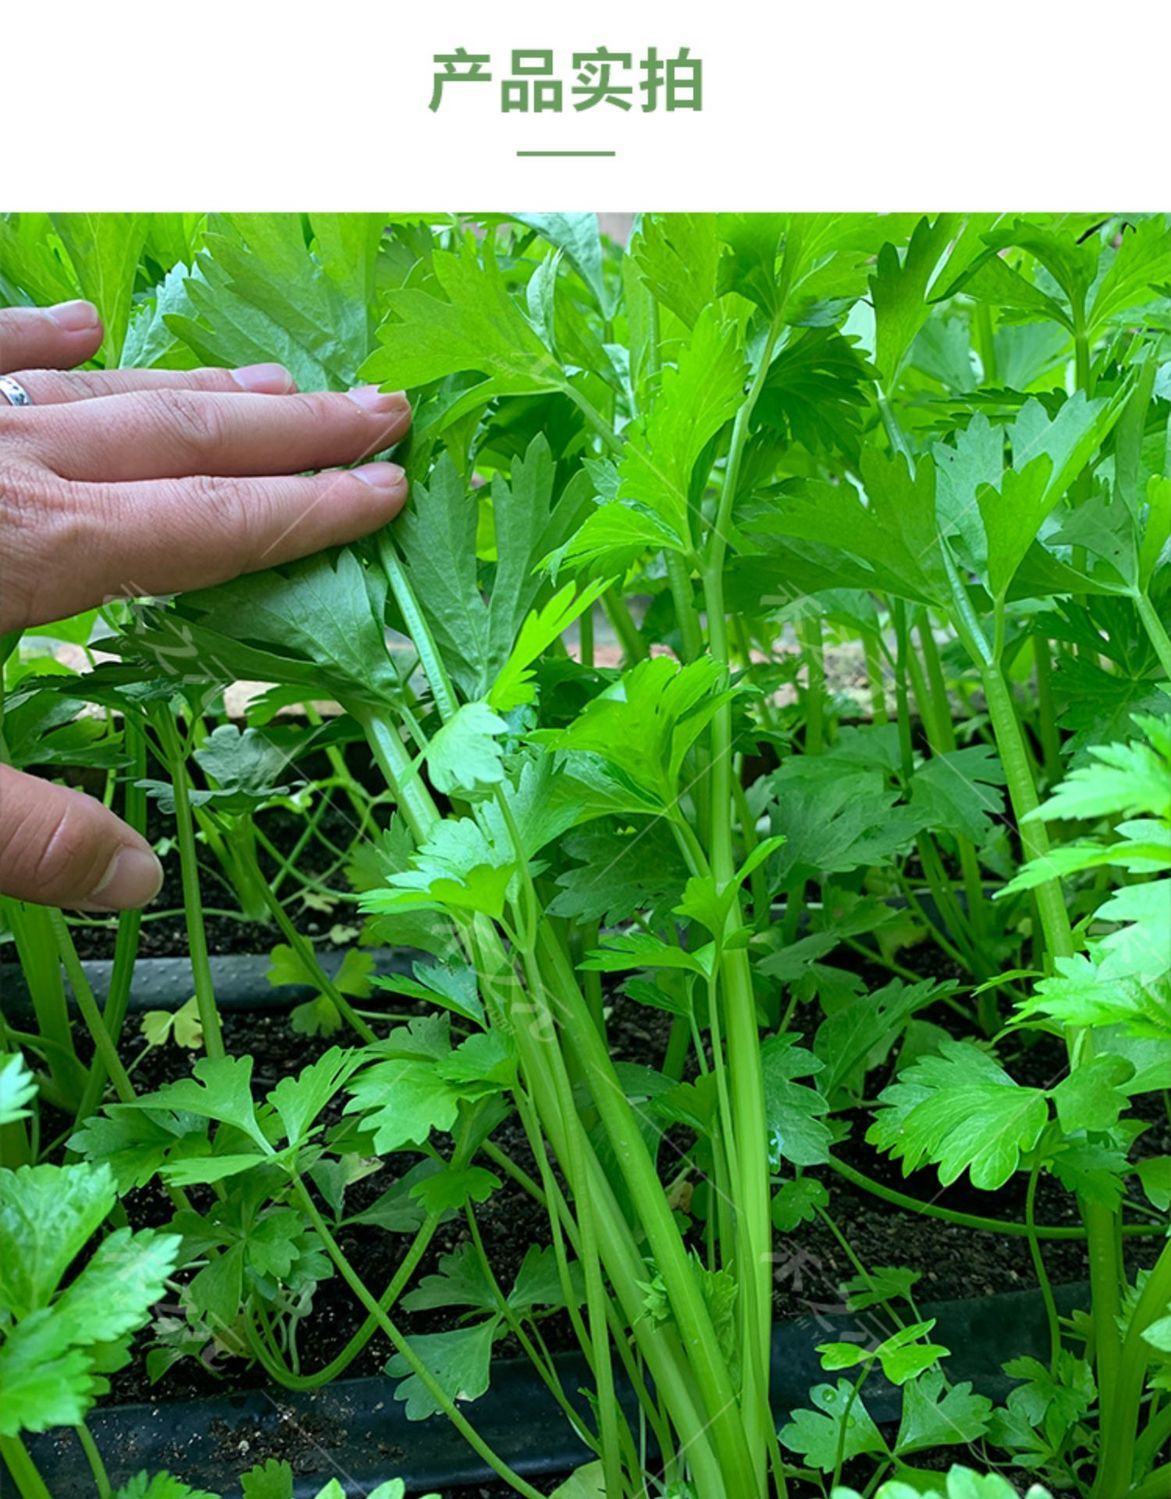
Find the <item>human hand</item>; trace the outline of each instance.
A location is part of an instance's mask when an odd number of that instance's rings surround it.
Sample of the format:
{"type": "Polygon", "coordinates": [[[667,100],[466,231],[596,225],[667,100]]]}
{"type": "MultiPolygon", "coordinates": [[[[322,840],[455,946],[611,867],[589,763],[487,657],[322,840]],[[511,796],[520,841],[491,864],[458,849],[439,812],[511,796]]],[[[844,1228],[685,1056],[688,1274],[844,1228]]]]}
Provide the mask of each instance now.
{"type": "MultiPolygon", "coordinates": [[[[116,596],[165,594],[213,584],[356,538],[381,526],[401,509],[408,488],[401,469],[387,462],[307,474],[326,466],[352,463],[393,445],[408,429],[411,411],[404,396],[366,387],[343,394],[300,394],[281,365],[174,372],[153,370],[69,371],[97,351],[103,335],[96,309],[84,301],[52,308],[0,310],[0,374],[12,374],[34,404],[14,407],[0,394],[1,634],[67,617],[116,596]]],[[[0,764],[0,891],[26,901],[115,911],[147,903],[161,886],[162,869],[148,844],[94,798],[0,764]]]]}

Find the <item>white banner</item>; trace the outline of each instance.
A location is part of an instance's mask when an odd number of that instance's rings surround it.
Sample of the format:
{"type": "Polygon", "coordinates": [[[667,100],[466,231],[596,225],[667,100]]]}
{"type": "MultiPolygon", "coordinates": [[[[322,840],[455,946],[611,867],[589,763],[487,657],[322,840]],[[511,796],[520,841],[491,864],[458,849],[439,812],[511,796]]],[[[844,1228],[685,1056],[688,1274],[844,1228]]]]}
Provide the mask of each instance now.
{"type": "Polygon", "coordinates": [[[886,0],[794,0],[721,6],[689,0],[599,0],[578,8],[535,0],[440,0],[409,6],[378,0],[336,0],[314,6],[231,0],[169,5],[108,3],[6,6],[0,34],[4,144],[0,151],[0,208],[475,209],[512,208],[710,209],[1167,207],[1167,93],[1160,60],[1171,56],[1171,7],[1116,0],[1106,10],[1034,0],[886,0]]]}

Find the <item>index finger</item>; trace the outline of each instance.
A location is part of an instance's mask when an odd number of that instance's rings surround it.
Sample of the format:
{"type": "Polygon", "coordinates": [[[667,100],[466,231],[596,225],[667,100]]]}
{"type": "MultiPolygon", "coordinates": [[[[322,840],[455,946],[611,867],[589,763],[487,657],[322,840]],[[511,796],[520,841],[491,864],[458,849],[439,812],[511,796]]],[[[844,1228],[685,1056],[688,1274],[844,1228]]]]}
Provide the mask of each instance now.
{"type": "Polygon", "coordinates": [[[287,394],[295,391],[296,386],[288,370],[278,363],[264,363],[232,369],[207,367],[192,370],[140,369],[128,368],[105,371],[36,369],[16,371],[18,378],[34,405],[59,405],[84,400],[161,389],[202,391],[228,393],[287,394]]]}
{"type": "Polygon", "coordinates": [[[45,534],[42,556],[68,548],[69,568],[37,568],[37,558],[11,560],[7,585],[0,600],[0,631],[23,628],[67,617],[111,598],[167,594],[213,585],[249,572],[277,565],[368,534],[392,520],[406,500],[407,480],[400,466],[377,461],[355,469],[285,477],[167,479],[124,485],[67,485],[62,488],[52,512],[56,529],[45,534]]]}

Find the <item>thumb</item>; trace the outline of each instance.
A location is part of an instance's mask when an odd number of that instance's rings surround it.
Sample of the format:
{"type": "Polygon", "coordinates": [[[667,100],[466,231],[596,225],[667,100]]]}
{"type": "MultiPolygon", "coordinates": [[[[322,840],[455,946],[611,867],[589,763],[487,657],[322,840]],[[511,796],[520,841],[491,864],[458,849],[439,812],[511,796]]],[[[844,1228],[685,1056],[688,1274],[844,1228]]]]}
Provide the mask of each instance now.
{"type": "Polygon", "coordinates": [[[154,898],[162,883],[163,869],[147,842],[91,796],[0,765],[0,893],[33,903],[101,910],[120,910],[142,906],[154,898]]]}

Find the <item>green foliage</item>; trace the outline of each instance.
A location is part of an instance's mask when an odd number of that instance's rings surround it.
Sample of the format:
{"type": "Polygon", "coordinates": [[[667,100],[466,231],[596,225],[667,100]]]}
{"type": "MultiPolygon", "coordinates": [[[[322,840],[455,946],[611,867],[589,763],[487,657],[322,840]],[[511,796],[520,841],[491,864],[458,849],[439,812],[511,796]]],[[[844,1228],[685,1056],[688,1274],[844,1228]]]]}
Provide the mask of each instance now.
{"type": "MultiPolygon", "coordinates": [[[[909,844],[923,823],[918,807],[905,805],[892,779],[896,763],[894,742],[879,729],[845,731],[835,747],[816,758],[792,757],[767,779],[769,825],[784,841],[770,859],[770,875],[782,890],[813,876],[839,874],[886,861],[909,844]]],[[[934,784],[928,783],[928,797],[942,779],[936,774],[934,784]]],[[[916,782],[917,789],[924,783],[922,774],[916,782]]]]}
{"type": "MultiPolygon", "coordinates": [[[[218,1499],[207,1490],[194,1488],[164,1472],[151,1475],[144,1470],[114,1492],[114,1499],[218,1499]]],[[[254,1491],[259,1497],[265,1494],[262,1478],[254,1491]]],[[[270,1484],[270,1491],[276,1496],[283,1492],[270,1484]]]]}
{"type": "Polygon", "coordinates": [[[811,328],[786,347],[772,363],[757,406],[761,421],[775,430],[783,440],[800,442],[812,452],[858,458],[869,384],[874,372],[848,339],[833,329],[811,328]]]}
{"type": "MultiPolygon", "coordinates": [[[[491,569],[481,566],[478,528],[481,503],[448,454],[441,458],[424,483],[413,485],[411,505],[393,533],[413,595],[455,684],[470,700],[487,696],[508,663],[512,692],[516,690],[531,659],[509,661],[530,611],[542,596],[543,584],[534,571],[537,561],[561,544],[580,519],[587,495],[581,482],[558,486],[556,468],[547,440],[539,434],[512,463],[510,477],[498,473],[491,487],[491,569]]],[[[509,686],[503,683],[491,706],[507,711],[509,686]]],[[[548,635],[548,619],[536,638],[548,635]]]]}
{"type": "MultiPolygon", "coordinates": [[[[449,1399],[461,1402],[475,1401],[488,1390],[492,1344],[497,1330],[497,1318],[491,1318],[480,1323],[443,1332],[419,1335],[412,1339],[412,1347],[434,1381],[449,1399]]],[[[387,1364],[387,1374],[401,1381],[395,1386],[395,1397],[404,1402],[407,1420],[425,1420],[442,1409],[434,1393],[397,1353],[387,1364]]]]}
{"type": "Polygon", "coordinates": [[[142,214],[59,213],[51,215],[53,227],[59,237],[77,279],[78,292],[97,306],[102,316],[105,334],[100,354],[107,367],[118,363],[128,324],[135,271],[144,246],[147,230],[147,216],[142,214]]]}
{"type": "Polygon", "coordinates": [[[431,780],[436,789],[445,793],[458,791],[465,796],[477,790],[489,787],[503,780],[502,749],[497,739],[509,729],[507,723],[482,702],[470,702],[461,706],[453,717],[442,726],[431,739],[426,758],[431,780]]]}
{"type": "MultiPolygon", "coordinates": [[[[958,1465],[951,1468],[946,1475],[935,1475],[930,1487],[922,1487],[921,1475],[917,1475],[914,1483],[895,1479],[881,1484],[874,1494],[874,1499],[1020,1499],[1020,1491],[1005,1477],[997,1473],[979,1474],[969,1467],[958,1465]]],[[[1025,1499],[1053,1499],[1048,1491],[1037,1485],[1030,1485],[1025,1499]]],[[[837,1487],[833,1490],[832,1499],[862,1499],[855,1490],[837,1487]]]]}
{"type": "Polygon", "coordinates": [[[937,1165],[941,1182],[946,1186],[967,1170],[974,1186],[993,1189],[1004,1184],[1017,1168],[1022,1154],[1034,1148],[1048,1119],[1044,1090],[1019,1085],[987,1054],[967,1041],[948,1040],[941,1043],[939,1056],[923,1057],[906,1069],[895,1083],[885,1089],[867,1139],[902,1162],[905,1175],[927,1162],[937,1165]]]}
{"type": "Polygon", "coordinates": [[[173,312],[163,311],[164,324],[206,363],[236,365],[276,360],[286,365],[301,390],[338,389],[351,385],[370,348],[376,262],[382,231],[382,218],[373,214],[257,214],[211,214],[202,248],[183,284],[184,297],[173,312]]]}
{"type": "MultiPolygon", "coordinates": [[[[240,1475],[242,1499],[294,1499],[294,1475],[292,1467],[286,1461],[270,1458],[265,1463],[254,1466],[240,1475]]],[[[150,1475],[143,1471],[113,1493],[112,1499],[221,1499],[208,1491],[194,1488],[164,1473],[150,1475]]],[[[368,1499],[404,1499],[405,1487],[401,1479],[393,1479],[379,1485],[369,1492],[368,1499]]],[[[313,1499],[344,1499],[344,1492],[338,1480],[334,1479],[317,1491],[313,1499]]],[[[439,1499],[433,1493],[421,1499],[439,1499]]]]}
{"type": "Polygon", "coordinates": [[[511,297],[499,269],[490,257],[479,257],[474,239],[468,234],[451,249],[434,251],[426,285],[401,287],[387,295],[389,318],[378,328],[379,349],[362,365],[362,378],[401,387],[425,386],[453,375],[473,371],[484,377],[447,407],[442,419],[445,426],[496,398],[565,389],[567,381],[560,368],[511,297]]]}
{"type": "Polygon", "coordinates": [[[1064,844],[1026,865],[1004,891],[1032,888],[1043,879],[1064,878],[1083,871],[1113,866],[1139,878],[1137,883],[1122,885],[1097,907],[1096,920],[1112,924],[1113,929],[1089,941],[1086,960],[1061,959],[1059,976],[1038,983],[1036,997],[1022,1013],[1054,1013],[1053,1004],[1068,1018],[1071,1005],[1094,1012],[1097,1020],[1080,1023],[1108,1023],[1103,1014],[1134,1017],[1145,1014],[1158,1033],[1171,1034],[1171,1027],[1158,1021],[1167,1014],[1171,959],[1167,936],[1171,919],[1171,785],[1171,720],[1136,714],[1134,722],[1142,737],[1125,744],[1092,747],[1090,763],[1075,768],[1031,817],[1045,821],[1116,821],[1114,839],[1089,838],[1064,844]]]}
{"type": "MultiPolygon", "coordinates": [[[[0,303],[94,296],[108,321],[99,361],[174,370],[281,358],[303,389],[345,389],[359,378],[410,391],[415,425],[400,447],[412,498],[395,523],[340,550],[141,607],[120,601],[4,646],[4,758],[88,787],[139,822],[148,791],[169,817],[182,783],[192,804],[159,845],[183,870],[196,1003],[143,1021],[178,1070],[152,1093],[135,1066],[102,1091],[138,936],[135,917],[119,921],[110,999],[81,1008],[100,1045],[76,1060],[63,967],[77,977],[55,921],[9,900],[3,911],[35,1005],[0,1055],[0,1129],[21,1170],[0,1175],[0,1339],[7,1431],[80,1421],[168,1281],[146,1366],[258,1357],[272,1378],[302,1387],[342,1372],[376,1330],[395,1346],[388,1369],[411,1420],[472,1407],[506,1335],[545,1364],[543,1319],[567,1308],[591,1374],[577,1418],[591,1458],[562,1492],[626,1499],[645,1488],[643,1430],[607,1387],[607,1368],[637,1368],[650,1432],[684,1460],[664,1480],[664,1499],[761,1491],[773,1459],[767,1379],[774,1233],[842,1232],[838,1173],[891,1195],[866,1147],[971,1195],[1028,1176],[1028,1213],[1065,1190],[1084,1223],[1095,1273],[1090,1307],[1053,1327],[1050,1361],[1009,1360],[1013,1390],[1000,1408],[946,1375],[946,1351],[916,1303],[923,1266],[852,1261],[842,1300],[881,1331],[822,1347],[837,1383],[819,1383],[779,1433],[793,1487],[816,1475],[841,1499],[843,1471],[869,1495],[1009,1499],[1007,1479],[918,1468],[919,1454],[952,1445],[1099,1499],[1158,1483],[1151,1393],[1167,1389],[1167,1258],[1129,1284],[1122,1246],[1160,1226],[1171,1184],[1144,1102],[1170,1089],[1171,749],[1167,733],[1171,230],[1165,215],[643,214],[624,249],[603,239],[596,215],[0,215],[0,303]],[[221,1049],[201,915],[235,899],[250,922],[285,908],[269,939],[271,983],[315,995],[292,1015],[307,1064],[282,1078],[221,1049]],[[551,1224],[505,1276],[481,1254],[482,1230],[518,1190],[551,1224]],[[317,1362],[318,1287],[331,1276],[370,1319],[329,1365],[317,1362]],[[104,1228],[120,1192],[172,1193],[169,1231],[104,1228]],[[36,1164],[52,1146],[38,1098],[81,1111],[66,1143],[83,1165],[36,1164]],[[1023,1027],[1064,1044],[1069,1068],[1037,1084],[1023,1027]],[[364,1283],[351,1244],[395,1234],[386,1276],[364,1283]],[[80,673],[45,653],[53,640],[120,656],[80,673]],[[238,680],[264,686],[230,722],[220,692],[238,680]],[[876,1425],[878,1379],[899,1392],[898,1426],[876,1425]]],[[[293,1474],[276,1460],[241,1476],[245,1499],[291,1499],[293,1474]]],[[[126,1494],[181,1499],[184,1483],[142,1473],[126,1494]]],[[[1020,1219],[1011,1197],[982,1210],[963,1198],[962,1214],[1020,1219]]]]}
{"type": "Polygon", "coordinates": [[[767,1039],[760,1048],[764,1080],[765,1104],[770,1156],[783,1158],[798,1166],[810,1166],[822,1163],[828,1158],[830,1132],[823,1120],[829,1105],[816,1089],[794,1079],[819,1073],[823,1064],[808,1051],[795,1044],[792,1035],[777,1035],[767,1039]]]}
{"type": "Polygon", "coordinates": [[[658,390],[645,415],[630,432],[623,459],[619,465],[617,500],[634,500],[656,515],[679,539],[680,548],[689,548],[693,532],[691,492],[694,470],[706,446],[737,411],[748,369],[733,328],[714,304],[698,316],[687,344],[680,349],[676,364],[664,370],[658,390]]]}
{"type": "Polygon", "coordinates": [[[865,1454],[880,1454],[886,1450],[882,1437],[864,1403],[846,1379],[840,1379],[833,1385],[820,1383],[809,1390],[809,1399],[814,1409],[800,1409],[778,1434],[783,1445],[798,1454],[811,1466],[825,1473],[833,1472],[840,1461],[847,1461],[865,1454]]]}
{"type": "Polygon", "coordinates": [[[426,1143],[432,1130],[449,1131],[455,1123],[462,1102],[484,1098],[509,1085],[515,1072],[515,1054],[506,1037],[497,1032],[476,1033],[456,1047],[451,1046],[449,1016],[421,1019],[395,1030],[373,1051],[377,1059],[360,1071],[350,1083],[351,1099],[345,1110],[362,1114],[364,1127],[372,1131],[375,1149],[381,1153],[426,1143]]]}
{"type": "Polygon", "coordinates": [[[31,1111],[25,1106],[35,1098],[36,1088],[32,1075],[19,1052],[0,1054],[0,1127],[28,1117],[31,1111]]]}
{"type": "Polygon", "coordinates": [[[681,667],[663,656],[638,664],[591,702],[573,724],[563,730],[541,730],[530,738],[555,749],[600,756],[614,767],[630,795],[630,810],[665,809],[674,803],[684,759],[721,705],[729,700],[731,691],[722,687],[722,671],[709,658],[681,667]]]}
{"type": "Polygon", "coordinates": [[[365,568],[351,550],[322,555],[276,570],[184,595],[180,610],[162,613],[145,610],[122,641],[127,653],[149,659],[165,679],[207,679],[220,684],[238,677],[288,684],[316,694],[326,689],[349,701],[382,701],[397,694],[398,677],[384,644],[385,580],[375,569],[365,568]]]}
{"type": "MultiPolygon", "coordinates": [[[[272,797],[287,793],[289,785],[278,783],[280,775],[289,771],[286,754],[251,727],[242,731],[232,724],[222,724],[214,730],[203,745],[194,751],[192,757],[211,783],[208,789],[195,788],[188,792],[192,806],[209,806],[227,814],[239,814],[254,810],[272,797]]],[[[140,783],[159,801],[160,809],[169,814],[174,814],[174,791],[168,784],[147,780],[140,783]]]]}
{"type": "Polygon", "coordinates": [[[172,1235],[122,1227],[91,1244],[115,1204],[114,1178],[108,1167],[82,1164],[71,1166],[28,1166],[0,1172],[0,1378],[4,1391],[0,1436],[13,1437],[23,1430],[42,1431],[54,1425],[77,1425],[106,1385],[102,1375],[128,1361],[128,1337],[145,1322],[176,1262],[180,1239],[172,1235]],[[88,1246],[92,1251],[82,1268],[64,1285],[65,1274],[88,1246]]]}
{"type": "Polygon", "coordinates": [[[880,1342],[872,1351],[854,1344],[834,1342],[819,1345],[823,1368],[829,1371],[852,1368],[877,1361],[889,1382],[899,1387],[931,1367],[950,1351],[944,1347],[924,1340],[935,1324],[934,1319],[910,1325],[880,1342]]]}
{"type": "Polygon", "coordinates": [[[639,273],[657,300],[676,314],[688,328],[692,327],[715,293],[721,247],[714,217],[708,214],[668,214],[643,217],[632,246],[632,253],[639,273]]]}

